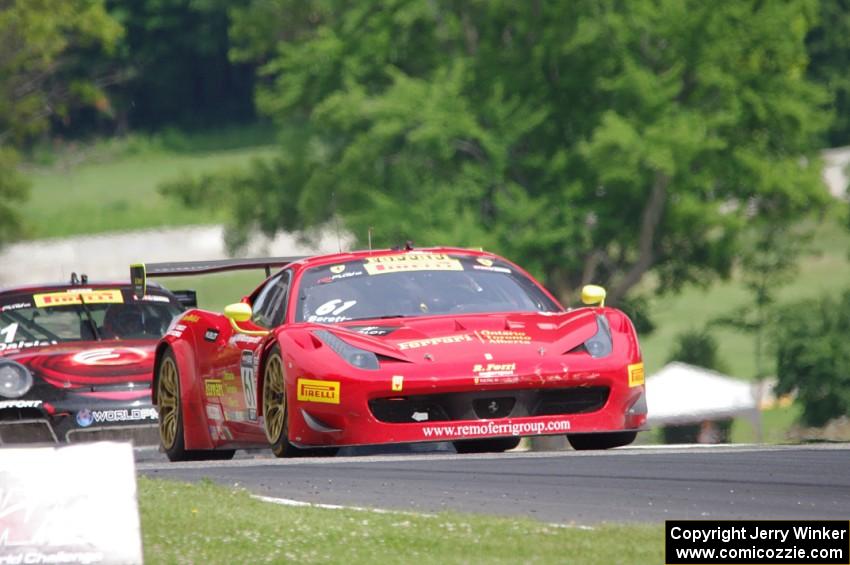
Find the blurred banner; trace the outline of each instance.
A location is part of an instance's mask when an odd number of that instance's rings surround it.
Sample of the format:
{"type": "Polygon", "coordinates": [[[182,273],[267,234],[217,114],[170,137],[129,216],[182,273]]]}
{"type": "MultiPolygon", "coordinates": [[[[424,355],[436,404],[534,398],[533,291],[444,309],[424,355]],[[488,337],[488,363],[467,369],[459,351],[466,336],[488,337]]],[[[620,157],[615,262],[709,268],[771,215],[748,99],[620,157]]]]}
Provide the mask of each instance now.
{"type": "Polygon", "coordinates": [[[89,564],[142,564],[142,555],[133,454],[130,443],[101,442],[63,447],[0,448],[0,564],[9,565],[39,563],[89,564]]]}

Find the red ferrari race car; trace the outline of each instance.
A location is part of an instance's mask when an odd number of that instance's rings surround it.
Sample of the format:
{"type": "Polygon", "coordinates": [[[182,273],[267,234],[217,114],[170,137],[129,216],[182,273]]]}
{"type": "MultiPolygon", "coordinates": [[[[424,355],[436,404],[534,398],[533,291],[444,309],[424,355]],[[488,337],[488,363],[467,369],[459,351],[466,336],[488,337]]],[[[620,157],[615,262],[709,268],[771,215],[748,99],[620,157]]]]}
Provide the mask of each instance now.
{"type": "MultiPolygon", "coordinates": [[[[137,299],[128,283],[89,283],[86,278],[73,275],[70,283],[13,288],[0,291],[0,444],[41,442],[60,443],[106,439],[132,439],[138,444],[158,444],[157,414],[150,400],[154,349],[174,317],[185,309],[177,296],[158,286],[152,286],[137,299]]],[[[194,306],[192,292],[182,295],[185,302],[194,306]]]]}
{"type": "Polygon", "coordinates": [[[591,306],[565,310],[538,282],[516,265],[493,254],[456,248],[359,251],[314,257],[138,265],[130,268],[137,293],[144,294],[145,276],[189,274],[258,267],[284,267],[223,314],[194,309],[177,318],[156,349],[154,388],[162,447],[170,460],[230,458],[236,448],[270,447],[276,456],[334,453],[339,446],[438,441],[452,441],[459,452],[503,451],[517,446],[522,436],[565,434],[575,449],[602,449],[630,444],[646,421],[644,375],[637,335],[625,313],[604,306],[604,289],[586,286],[582,298],[591,306]]]}

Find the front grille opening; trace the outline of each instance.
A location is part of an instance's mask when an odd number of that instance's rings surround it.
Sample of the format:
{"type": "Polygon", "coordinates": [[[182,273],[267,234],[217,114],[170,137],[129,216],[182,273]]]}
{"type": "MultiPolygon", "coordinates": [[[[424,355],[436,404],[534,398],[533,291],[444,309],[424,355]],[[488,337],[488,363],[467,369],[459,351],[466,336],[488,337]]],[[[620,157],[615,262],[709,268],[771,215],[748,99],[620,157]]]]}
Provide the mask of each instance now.
{"type": "Polygon", "coordinates": [[[9,422],[23,420],[36,420],[44,418],[41,410],[34,408],[5,408],[0,411],[0,422],[9,422]]]}
{"type": "Polygon", "coordinates": [[[607,401],[610,391],[609,387],[601,386],[575,387],[540,391],[538,401],[531,412],[535,416],[569,414],[577,414],[593,412],[602,408],[607,401]]]}
{"type": "Polygon", "coordinates": [[[379,421],[387,423],[403,423],[475,420],[590,413],[601,409],[607,402],[611,390],[606,386],[594,386],[551,389],[522,389],[507,391],[475,391],[447,394],[398,396],[369,400],[369,407],[374,417],[379,421]]]}
{"type": "Polygon", "coordinates": [[[446,421],[450,419],[444,408],[435,397],[393,397],[369,400],[369,407],[374,417],[380,421],[388,423],[400,423],[446,421]]]}
{"type": "Polygon", "coordinates": [[[502,418],[509,416],[516,402],[515,397],[498,397],[494,398],[481,398],[473,401],[473,409],[476,416],[480,419],[502,418]]]}

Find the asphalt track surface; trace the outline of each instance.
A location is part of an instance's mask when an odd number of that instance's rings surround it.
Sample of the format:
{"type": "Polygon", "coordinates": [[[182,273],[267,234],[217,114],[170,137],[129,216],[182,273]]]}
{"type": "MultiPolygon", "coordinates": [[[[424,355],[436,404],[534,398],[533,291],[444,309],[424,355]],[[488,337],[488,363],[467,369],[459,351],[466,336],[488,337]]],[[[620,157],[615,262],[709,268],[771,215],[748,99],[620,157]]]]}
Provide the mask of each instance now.
{"type": "Polygon", "coordinates": [[[463,455],[435,453],[279,460],[266,458],[244,458],[226,462],[175,463],[137,462],[138,473],[149,477],[193,481],[207,478],[223,485],[245,489],[257,495],[300,502],[433,513],[447,510],[509,516],[526,516],[553,523],[591,524],[602,522],[656,522],[668,519],[850,519],[850,444],[783,447],[740,446],[667,448],[627,448],[601,452],[512,452],[488,455],[463,455]]]}

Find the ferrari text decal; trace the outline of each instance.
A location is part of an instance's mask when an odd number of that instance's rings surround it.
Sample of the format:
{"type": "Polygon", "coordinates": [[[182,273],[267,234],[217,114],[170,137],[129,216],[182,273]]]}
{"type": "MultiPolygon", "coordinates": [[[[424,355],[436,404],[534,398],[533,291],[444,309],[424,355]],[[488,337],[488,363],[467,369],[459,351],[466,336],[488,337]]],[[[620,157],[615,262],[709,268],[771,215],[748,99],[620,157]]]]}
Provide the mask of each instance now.
{"type": "Polygon", "coordinates": [[[371,275],[376,275],[388,273],[407,271],[459,271],[464,270],[461,262],[444,254],[420,253],[409,253],[403,254],[365,258],[364,269],[371,275]]]}
{"type": "Polygon", "coordinates": [[[33,295],[34,302],[37,307],[46,307],[76,305],[84,303],[89,304],[114,303],[123,303],[123,297],[120,290],[79,290],[63,292],[58,292],[38,294],[33,295]]]}
{"type": "Polygon", "coordinates": [[[240,372],[242,381],[245,404],[249,411],[249,414],[256,414],[256,395],[255,382],[254,359],[254,355],[252,351],[247,350],[242,352],[240,363],[240,372]]]}
{"type": "Polygon", "coordinates": [[[184,315],[181,319],[181,322],[188,323],[195,323],[199,321],[200,319],[201,318],[197,315],[193,314],[186,314],[188,315],[184,315]]]}
{"type": "Polygon", "coordinates": [[[205,395],[208,397],[218,397],[223,396],[224,393],[222,381],[217,379],[209,379],[205,381],[205,395]]]}
{"type": "Polygon", "coordinates": [[[442,425],[426,426],[422,427],[423,437],[430,438],[455,438],[489,436],[510,435],[514,436],[527,435],[535,435],[566,432],[572,428],[569,420],[552,420],[545,422],[522,422],[514,423],[510,421],[503,423],[497,423],[491,420],[485,423],[454,425],[442,425]]]}
{"type": "Polygon", "coordinates": [[[424,339],[397,343],[400,350],[415,349],[432,345],[468,342],[472,341],[471,335],[465,334],[455,335],[424,339]]]}
{"type": "Polygon", "coordinates": [[[505,330],[482,330],[475,333],[483,343],[496,344],[529,344],[532,337],[524,332],[505,330]]]}
{"type": "Polygon", "coordinates": [[[640,363],[628,365],[628,382],[630,387],[634,387],[636,386],[643,385],[645,381],[644,374],[644,367],[642,362],[640,363]]]}
{"type": "Polygon", "coordinates": [[[299,401],[320,403],[340,404],[340,383],[335,381],[325,381],[299,378],[297,381],[297,398],[299,401]]]}

